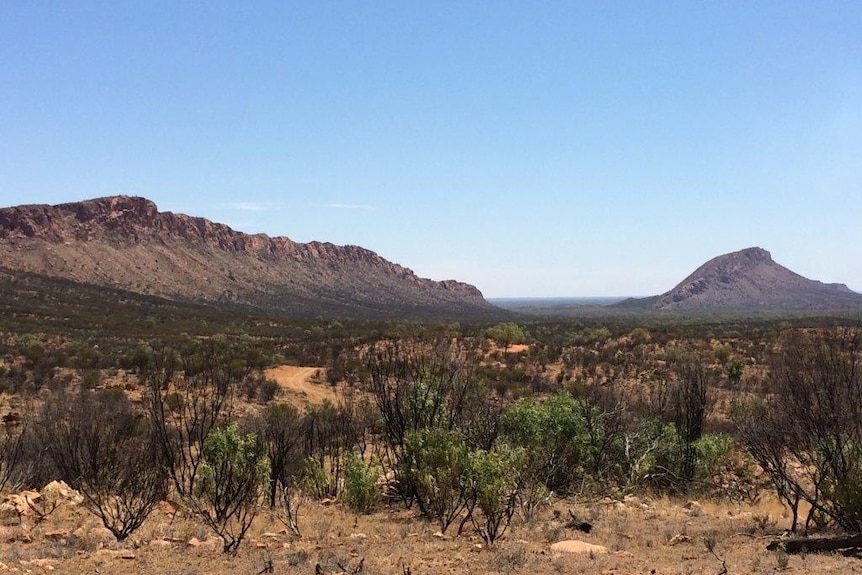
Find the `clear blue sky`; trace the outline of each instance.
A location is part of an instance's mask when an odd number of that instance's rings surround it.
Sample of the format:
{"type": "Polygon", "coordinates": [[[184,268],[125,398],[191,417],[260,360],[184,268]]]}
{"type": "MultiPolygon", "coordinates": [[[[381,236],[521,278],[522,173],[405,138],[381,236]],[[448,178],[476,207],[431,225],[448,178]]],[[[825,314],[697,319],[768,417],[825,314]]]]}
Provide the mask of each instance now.
{"type": "Polygon", "coordinates": [[[459,279],[477,285],[488,297],[649,295],[666,291],[710,257],[756,245],[770,250],[775,260],[812,279],[842,282],[862,292],[862,2],[506,2],[72,2],[8,1],[0,3],[0,205],[67,202],[119,193],[149,197],[163,209],[207,217],[244,231],[364,246],[431,279],[459,279]]]}

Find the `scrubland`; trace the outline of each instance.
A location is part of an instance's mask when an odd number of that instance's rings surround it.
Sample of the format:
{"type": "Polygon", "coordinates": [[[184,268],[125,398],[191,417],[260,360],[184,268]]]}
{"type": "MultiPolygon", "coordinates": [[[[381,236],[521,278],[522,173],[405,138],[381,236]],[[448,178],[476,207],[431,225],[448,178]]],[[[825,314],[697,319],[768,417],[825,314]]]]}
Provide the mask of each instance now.
{"type": "Polygon", "coordinates": [[[280,330],[255,320],[229,329],[141,336],[69,333],[56,329],[8,329],[0,335],[0,410],[4,423],[1,483],[6,500],[0,507],[0,571],[79,573],[560,573],[842,573],[862,571],[862,563],[841,553],[788,554],[765,546],[780,537],[855,532],[862,521],[859,404],[859,330],[846,320],[803,319],[639,321],[628,317],[583,320],[527,320],[494,325],[325,323],[280,330]],[[567,540],[594,545],[574,552],[567,540]]]}

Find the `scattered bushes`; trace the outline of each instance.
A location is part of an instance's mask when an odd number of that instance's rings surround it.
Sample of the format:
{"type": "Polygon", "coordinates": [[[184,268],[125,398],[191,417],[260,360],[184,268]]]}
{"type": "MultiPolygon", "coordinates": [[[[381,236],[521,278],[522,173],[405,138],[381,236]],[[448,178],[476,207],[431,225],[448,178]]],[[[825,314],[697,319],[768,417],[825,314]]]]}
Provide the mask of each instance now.
{"type": "MultiPolygon", "coordinates": [[[[48,397],[35,425],[9,427],[0,444],[0,484],[36,483],[58,476],[83,493],[88,505],[121,540],[132,532],[166,491],[166,482],[225,540],[225,551],[236,552],[266,492],[268,504],[283,509],[287,524],[298,536],[297,511],[303,496],[336,498],[357,513],[370,513],[380,496],[377,479],[383,471],[407,506],[414,505],[441,529],[470,526],[490,545],[504,535],[517,509],[528,519],[554,493],[598,492],[614,495],[641,488],[680,492],[707,484],[716,474],[725,477],[736,460],[732,437],[707,432],[708,389],[721,377],[735,386],[751,357],[764,358],[765,350],[741,354],[737,348],[612,326],[620,341],[605,326],[558,326],[554,344],[538,341],[528,353],[499,355],[506,362],[484,362],[478,341],[498,328],[498,344],[507,346],[504,324],[491,329],[472,328],[477,341],[460,340],[444,329],[429,330],[409,343],[385,341],[370,345],[349,339],[343,326],[331,328],[345,338],[328,350],[324,333],[302,353],[332,359],[353,384],[353,395],[300,412],[287,405],[271,402],[278,387],[261,376],[262,359],[241,335],[197,340],[182,336],[171,345],[137,346],[124,355],[114,350],[90,354],[85,344],[71,342],[65,352],[54,348],[49,338],[8,339],[0,377],[10,389],[36,389],[37,371],[50,378],[41,393],[48,397]],[[137,373],[146,390],[142,414],[116,389],[68,394],[73,369],[56,369],[64,360],[81,375],[82,388],[96,387],[101,373],[111,373],[111,357],[137,373]],[[543,362],[559,357],[565,366],[557,387],[536,384],[536,389],[570,391],[514,400],[529,389],[522,382],[555,379],[543,362]],[[234,421],[234,399],[243,394],[256,402],[261,414],[243,422],[243,433],[234,421]],[[648,390],[641,405],[614,387],[620,378],[636,377],[648,390]],[[722,365],[713,372],[703,366],[715,359],[722,365]],[[649,356],[660,366],[642,370],[649,356]],[[574,338],[589,343],[572,348],[574,338]]],[[[859,331],[837,331],[829,336],[813,331],[791,333],[782,339],[771,367],[766,398],[739,404],[735,415],[740,437],[794,513],[793,528],[805,502],[805,527],[833,524],[846,529],[862,529],[862,395],[859,386],[859,331]]],[[[751,369],[746,378],[765,377],[751,369]]],[[[531,336],[544,333],[531,325],[531,336]]]]}
{"type": "Polygon", "coordinates": [[[737,405],[735,417],[741,439],[749,452],[770,478],[780,499],[792,510],[791,530],[797,530],[801,501],[810,505],[803,529],[832,523],[850,532],[862,531],[862,328],[851,329],[839,329],[826,333],[790,332],[780,343],[780,353],[773,361],[768,383],[770,393],[767,398],[737,405]]]}

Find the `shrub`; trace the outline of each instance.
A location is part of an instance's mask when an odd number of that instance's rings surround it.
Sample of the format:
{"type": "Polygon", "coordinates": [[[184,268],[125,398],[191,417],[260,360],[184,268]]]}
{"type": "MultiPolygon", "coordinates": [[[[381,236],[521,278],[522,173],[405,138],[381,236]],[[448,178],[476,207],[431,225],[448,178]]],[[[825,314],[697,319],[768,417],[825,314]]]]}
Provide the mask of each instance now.
{"type": "MultiPolygon", "coordinates": [[[[407,459],[407,438],[412,434],[427,430],[439,430],[446,433],[461,429],[467,433],[469,439],[483,442],[496,435],[496,429],[482,429],[470,422],[477,420],[476,399],[484,389],[474,376],[478,360],[471,352],[446,338],[418,349],[402,343],[386,342],[378,344],[370,350],[367,363],[368,385],[380,414],[384,447],[381,463],[396,474],[398,491],[406,506],[410,507],[416,500],[417,492],[407,459]]],[[[495,416],[489,412],[486,421],[496,428],[495,416]]],[[[426,515],[425,501],[419,501],[420,510],[426,515]]]]}
{"type": "Polygon", "coordinates": [[[469,516],[476,530],[486,543],[491,544],[504,534],[510,523],[515,510],[518,492],[519,475],[526,461],[526,455],[523,449],[514,449],[504,444],[500,444],[490,451],[478,450],[470,454],[467,477],[468,485],[467,505],[469,510],[469,516]]]}
{"type": "Polygon", "coordinates": [[[77,397],[53,396],[44,404],[38,425],[34,426],[41,445],[60,473],[62,479],[82,494],[88,507],[100,517],[104,525],[121,541],[140,526],[156,505],[166,494],[166,475],[159,461],[149,428],[142,416],[133,412],[128,400],[123,392],[116,390],[105,390],[97,392],[83,390],[77,397]]]}
{"type": "Polygon", "coordinates": [[[468,467],[468,450],[463,436],[456,432],[448,432],[441,430],[427,429],[411,433],[407,438],[407,450],[405,456],[400,463],[402,474],[414,487],[417,504],[424,515],[438,521],[441,532],[445,532],[466,506],[466,483],[465,478],[468,467]]]}
{"type": "Polygon", "coordinates": [[[363,459],[355,448],[346,452],[344,458],[344,494],[348,507],[356,513],[369,513],[377,500],[379,492],[376,483],[378,475],[372,466],[363,459]]]}
{"type": "Polygon", "coordinates": [[[273,380],[268,379],[261,382],[258,393],[262,402],[267,403],[271,402],[276,396],[280,390],[279,384],[273,380]]]}
{"type": "Polygon", "coordinates": [[[697,470],[696,475],[700,478],[708,478],[732,464],[730,459],[733,448],[733,438],[725,434],[706,434],[693,443],[693,448],[697,458],[697,470]]]}
{"type": "Polygon", "coordinates": [[[708,400],[707,389],[709,375],[701,364],[686,362],[677,367],[678,380],[674,388],[672,396],[672,403],[675,428],[679,438],[680,455],[679,464],[676,469],[677,481],[675,487],[680,490],[684,491],[695,477],[697,466],[697,454],[693,444],[702,438],[708,400]]]}
{"type": "Polygon", "coordinates": [[[745,363],[741,360],[737,359],[728,361],[725,365],[725,371],[730,385],[733,386],[737,385],[742,379],[744,372],[745,363]]]}
{"type": "Polygon", "coordinates": [[[101,381],[102,377],[100,370],[96,369],[88,369],[83,372],[81,383],[83,387],[87,389],[93,389],[97,387],[101,381]]]}
{"type": "Polygon", "coordinates": [[[303,491],[310,494],[311,497],[320,500],[337,494],[337,482],[334,475],[326,470],[323,464],[313,457],[306,457],[303,461],[301,476],[301,483],[303,491]]]}
{"type": "Polygon", "coordinates": [[[242,346],[230,344],[222,335],[204,341],[192,340],[181,353],[169,348],[164,348],[152,354],[139,371],[139,377],[147,389],[146,402],[152,427],[164,461],[177,492],[185,498],[193,493],[202,459],[202,447],[206,438],[212,430],[230,420],[233,400],[240,382],[249,375],[251,368],[244,360],[242,346]]]}
{"type": "Polygon", "coordinates": [[[521,343],[527,338],[522,328],[517,324],[513,322],[507,322],[498,324],[486,330],[486,336],[496,342],[503,347],[505,352],[512,344],[521,343]]]}
{"type": "Polygon", "coordinates": [[[270,507],[274,507],[283,491],[292,487],[294,482],[294,476],[300,471],[302,464],[302,457],[300,446],[301,419],[296,408],[288,404],[277,404],[268,406],[264,409],[257,424],[260,436],[266,446],[268,458],[270,462],[269,496],[270,507]]]}
{"type": "Polygon", "coordinates": [[[781,353],[774,359],[768,381],[770,394],[766,400],[736,406],[735,418],[742,441],[749,452],[768,475],[781,500],[790,506],[792,513],[791,530],[796,530],[802,500],[810,505],[804,528],[831,522],[848,531],[855,532],[862,530],[862,426],[862,327],[839,329],[828,332],[788,332],[781,342],[781,353]]]}
{"type": "Polygon", "coordinates": [[[503,413],[501,424],[503,438],[511,445],[524,448],[527,454],[524,472],[522,476],[522,488],[531,490],[528,484],[532,482],[541,482],[551,491],[567,491],[574,483],[587,479],[598,482],[605,479],[622,456],[618,454],[621,437],[604,425],[609,414],[583,400],[574,398],[567,393],[551,395],[539,406],[530,398],[521,399],[503,413]]]}
{"type": "Polygon", "coordinates": [[[224,540],[223,552],[235,554],[259,509],[259,501],[270,473],[269,463],[263,446],[255,434],[241,435],[235,422],[226,427],[212,431],[204,442],[202,452],[204,462],[201,466],[199,480],[192,498],[193,506],[206,523],[224,540]]]}
{"type": "Polygon", "coordinates": [[[14,488],[21,478],[21,476],[19,468],[25,455],[24,436],[25,427],[19,423],[15,425],[9,424],[4,425],[0,432],[0,492],[9,484],[14,488]]]}

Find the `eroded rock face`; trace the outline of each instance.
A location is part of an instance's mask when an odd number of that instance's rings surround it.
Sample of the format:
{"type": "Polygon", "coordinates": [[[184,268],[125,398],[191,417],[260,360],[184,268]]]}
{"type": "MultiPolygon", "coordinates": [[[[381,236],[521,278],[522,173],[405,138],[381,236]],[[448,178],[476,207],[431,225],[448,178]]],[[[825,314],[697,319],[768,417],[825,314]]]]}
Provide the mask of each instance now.
{"type": "Polygon", "coordinates": [[[432,315],[489,314],[495,310],[474,286],[453,280],[439,282],[417,277],[412,270],[387,260],[369,250],[356,246],[339,246],[323,242],[297,243],[285,237],[246,234],[203,218],[160,211],[152,201],[139,197],[115,196],[53,206],[39,205],[0,208],[0,262],[6,268],[170,298],[233,304],[288,311],[342,311],[333,315],[369,315],[355,312],[415,311],[432,315]]]}
{"type": "Polygon", "coordinates": [[[686,311],[809,310],[851,309],[862,304],[862,294],[855,293],[844,284],[826,284],[805,278],[774,262],[769,252],[759,247],[753,247],[713,258],[701,266],[671,290],[659,296],[622,302],[615,306],[633,309],[651,309],[669,311],[686,311]]]}

